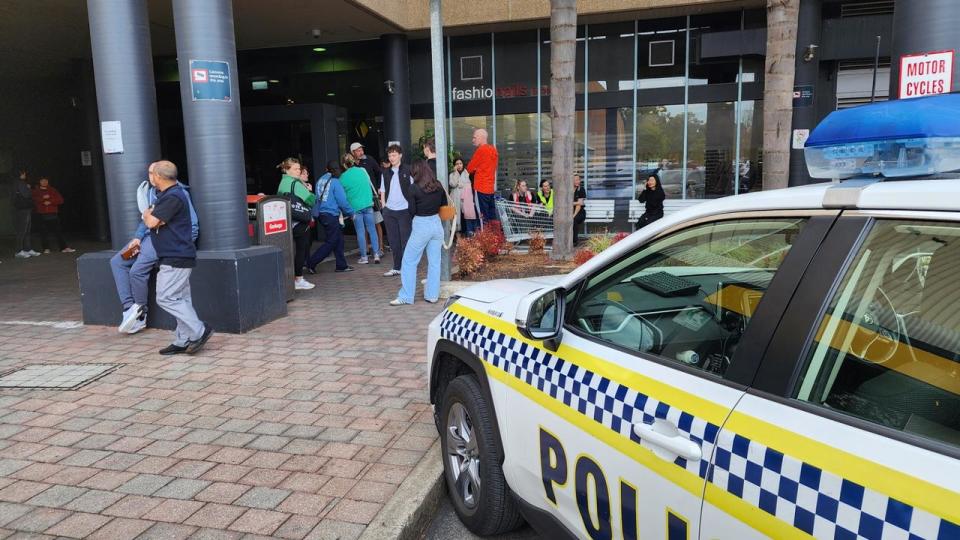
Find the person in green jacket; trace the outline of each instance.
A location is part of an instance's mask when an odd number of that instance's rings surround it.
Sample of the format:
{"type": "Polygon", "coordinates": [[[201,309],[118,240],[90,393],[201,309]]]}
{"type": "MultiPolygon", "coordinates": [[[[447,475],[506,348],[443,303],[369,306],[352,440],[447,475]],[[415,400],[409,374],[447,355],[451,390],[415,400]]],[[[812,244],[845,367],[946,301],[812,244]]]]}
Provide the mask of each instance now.
{"type": "MultiPolygon", "coordinates": [[[[300,161],[296,158],[291,157],[284,160],[278,167],[283,173],[276,195],[288,196],[291,192],[302,200],[308,208],[313,208],[316,198],[309,183],[301,181],[300,177],[302,169],[300,161]]],[[[295,289],[302,290],[312,289],[315,285],[307,281],[303,276],[303,267],[308,255],[311,241],[310,228],[310,219],[305,220],[294,220],[291,229],[293,237],[294,249],[294,261],[295,289]]]]}
{"type": "Polygon", "coordinates": [[[375,264],[380,264],[380,249],[375,227],[374,214],[374,198],[373,185],[365,168],[359,165],[355,157],[347,152],[342,158],[341,163],[344,170],[339,179],[346,193],[347,199],[350,205],[356,212],[352,217],[356,231],[360,253],[359,264],[368,264],[367,243],[365,236],[369,232],[375,264]]]}

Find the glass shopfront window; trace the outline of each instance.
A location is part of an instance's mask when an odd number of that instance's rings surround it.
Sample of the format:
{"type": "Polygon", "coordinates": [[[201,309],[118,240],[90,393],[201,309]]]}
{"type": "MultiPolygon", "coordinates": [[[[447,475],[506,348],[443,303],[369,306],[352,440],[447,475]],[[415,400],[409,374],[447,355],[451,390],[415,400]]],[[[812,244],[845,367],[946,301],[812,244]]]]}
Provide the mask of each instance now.
{"type": "Polygon", "coordinates": [[[638,107],[636,111],[637,128],[636,133],[636,146],[637,152],[636,163],[637,173],[635,189],[639,190],[650,174],[658,172],[667,197],[673,199],[684,199],[683,184],[684,171],[683,164],[684,108],[681,104],[638,107]]]}
{"type": "MultiPolygon", "coordinates": [[[[629,21],[579,26],[577,30],[575,81],[574,170],[582,174],[591,199],[630,200],[649,173],[658,172],[670,199],[696,199],[711,198],[760,189],[761,168],[763,59],[759,56],[716,56],[702,44],[722,32],[734,40],[740,31],[764,26],[762,9],[648,20],[629,21]]],[[[550,29],[533,30],[448,38],[449,105],[452,110],[450,141],[455,151],[468,160],[474,151],[470,141],[474,128],[485,127],[499,150],[498,189],[505,194],[519,177],[533,185],[552,176],[552,124],[550,116],[550,29]]],[[[414,120],[411,130],[414,139],[433,126],[431,120],[414,120]]]]}

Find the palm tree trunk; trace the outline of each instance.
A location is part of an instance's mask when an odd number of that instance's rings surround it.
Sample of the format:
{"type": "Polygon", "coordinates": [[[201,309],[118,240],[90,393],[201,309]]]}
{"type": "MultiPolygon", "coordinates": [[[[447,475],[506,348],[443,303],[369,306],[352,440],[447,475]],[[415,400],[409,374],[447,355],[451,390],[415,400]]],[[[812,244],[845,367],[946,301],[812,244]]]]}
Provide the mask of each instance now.
{"type": "Polygon", "coordinates": [[[572,257],[573,197],[574,115],[575,99],[576,17],[576,0],[551,0],[551,26],[550,30],[551,48],[551,92],[550,96],[552,131],[552,183],[554,191],[554,233],[552,259],[568,260],[572,257]]]}
{"type": "Polygon", "coordinates": [[[789,178],[789,167],[792,124],[792,102],[796,56],[797,24],[799,0],[767,0],[767,35],[763,119],[763,190],[787,187],[789,178]]]}

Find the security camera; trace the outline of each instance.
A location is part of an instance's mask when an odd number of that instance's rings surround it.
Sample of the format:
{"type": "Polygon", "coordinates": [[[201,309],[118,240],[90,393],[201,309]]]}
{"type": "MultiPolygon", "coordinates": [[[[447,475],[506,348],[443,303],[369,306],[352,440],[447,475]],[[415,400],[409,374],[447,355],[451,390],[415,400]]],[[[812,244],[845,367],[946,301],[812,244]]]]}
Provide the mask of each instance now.
{"type": "Polygon", "coordinates": [[[320,39],[322,33],[320,29],[315,28],[313,29],[312,30],[312,37],[315,39],[320,39]]]}

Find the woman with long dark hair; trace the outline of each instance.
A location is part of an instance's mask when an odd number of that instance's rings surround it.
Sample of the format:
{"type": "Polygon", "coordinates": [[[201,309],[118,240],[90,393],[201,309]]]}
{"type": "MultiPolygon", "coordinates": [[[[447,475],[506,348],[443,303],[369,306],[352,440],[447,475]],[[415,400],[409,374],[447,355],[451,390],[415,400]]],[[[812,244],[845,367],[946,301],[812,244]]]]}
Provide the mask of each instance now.
{"type": "Polygon", "coordinates": [[[412,218],[412,226],[410,235],[403,253],[401,268],[401,287],[396,299],[389,303],[395,306],[413,303],[416,290],[418,265],[425,250],[427,255],[427,274],[423,298],[428,302],[434,303],[438,301],[440,290],[440,258],[444,235],[442,223],[439,216],[439,208],[447,203],[447,197],[441,184],[437,180],[432,170],[424,160],[416,160],[410,168],[414,183],[410,188],[408,200],[408,210],[412,218]]]}
{"type": "Polygon", "coordinates": [[[638,197],[639,201],[645,204],[645,212],[638,220],[635,228],[639,229],[663,217],[664,213],[664,201],[666,196],[661,184],[658,174],[654,173],[649,175],[642,190],[638,197]]]}

